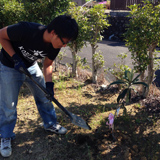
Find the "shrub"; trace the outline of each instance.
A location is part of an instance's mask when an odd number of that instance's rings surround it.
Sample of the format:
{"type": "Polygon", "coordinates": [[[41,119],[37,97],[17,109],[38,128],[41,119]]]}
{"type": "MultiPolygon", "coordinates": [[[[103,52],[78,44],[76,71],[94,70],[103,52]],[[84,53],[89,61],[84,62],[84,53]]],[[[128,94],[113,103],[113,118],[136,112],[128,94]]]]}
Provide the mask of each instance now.
{"type": "Polygon", "coordinates": [[[19,22],[17,21],[22,21],[24,19],[23,15],[25,14],[24,5],[23,3],[18,2],[15,0],[10,1],[6,0],[0,0],[0,23],[1,27],[0,25],[1,28],[5,26],[13,24],[19,22]]]}

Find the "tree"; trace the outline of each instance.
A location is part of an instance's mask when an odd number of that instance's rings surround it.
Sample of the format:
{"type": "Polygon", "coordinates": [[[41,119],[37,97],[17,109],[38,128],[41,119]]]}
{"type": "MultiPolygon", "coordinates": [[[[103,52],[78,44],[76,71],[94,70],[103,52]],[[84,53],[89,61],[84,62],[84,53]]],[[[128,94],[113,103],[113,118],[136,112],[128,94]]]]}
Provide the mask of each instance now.
{"type": "Polygon", "coordinates": [[[7,0],[0,0],[0,25],[1,29],[2,27],[16,23],[19,21],[22,21],[24,17],[23,16],[25,13],[25,11],[23,3],[20,3],[16,0],[9,1],[7,0]]]}
{"type": "Polygon", "coordinates": [[[20,21],[27,21],[41,23],[45,25],[47,25],[53,19],[58,15],[62,13],[67,8],[69,3],[72,0],[60,0],[62,1],[52,0],[47,1],[45,0],[14,0],[10,1],[6,0],[0,0],[0,25],[1,29],[2,27],[16,23],[20,21]]]}
{"type": "Polygon", "coordinates": [[[87,20],[88,19],[86,15],[87,9],[80,6],[77,7],[74,2],[70,2],[69,5],[69,7],[66,12],[63,12],[72,16],[72,18],[74,18],[78,24],[79,30],[78,36],[76,40],[68,44],[68,45],[70,48],[72,55],[72,61],[73,59],[72,68],[72,76],[75,77],[77,76],[77,64],[79,60],[78,51],[80,51],[86,43],[87,31],[88,31],[87,20]]]}
{"type": "Polygon", "coordinates": [[[50,1],[42,0],[26,0],[24,1],[25,11],[26,9],[25,20],[27,21],[31,21],[41,23],[45,25],[48,25],[52,19],[53,19],[60,14],[65,10],[68,8],[69,2],[72,0],[48,0],[50,1]]]}
{"type": "MultiPolygon", "coordinates": [[[[154,68],[153,70],[154,62],[154,53],[156,46],[160,45],[160,28],[159,30],[160,22],[160,5],[158,5],[154,7],[149,1],[145,1],[143,7],[139,7],[141,6],[139,4],[130,6],[131,11],[129,16],[131,17],[129,25],[126,34],[125,32],[126,44],[128,46],[132,56],[131,58],[134,60],[134,68],[137,72],[141,73],[141,81],[144,81],[144,73],[148,68],[148,76],[147,74],[148,79],[147,83],[150,87],[150,85],[152,82],[154,74],[154,68]]],[[[147,96],[149,89],[149,87],[146,91],[145,96],[147,96]]]]}
{"type": "Polygon", "coordinates": [[[102,60],[102,58],[99,58],[96,56],[93,55],[96,53],[96,50],[98,47],[97,43],[102,40],[103,36],[102,38],[101,32],[103,32],[103,30],[109,26],[107,18],[107,14],[106,16],[105,11],[104,5],[98,4],[99,5],[94,5],[93,8],[89,9],[88,14],[87,12],[89,20],[88,21],[88,31],[89,35],[88,36],[88,40],[91,45],[92,51],[92,82],[95,83],[97,82],[97,72],[100,66],[102,68],[103,60],[102,63],[99,62],[100,65],[97,65],[97,59],[102,60]]]}

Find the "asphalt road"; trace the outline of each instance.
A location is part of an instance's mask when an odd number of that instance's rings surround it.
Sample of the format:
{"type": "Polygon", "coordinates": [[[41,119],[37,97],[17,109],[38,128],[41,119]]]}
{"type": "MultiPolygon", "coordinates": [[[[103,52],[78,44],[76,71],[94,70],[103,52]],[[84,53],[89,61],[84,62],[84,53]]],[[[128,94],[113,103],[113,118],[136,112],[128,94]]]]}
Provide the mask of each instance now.
{"type": "MultiPolygon", "coordinates": [[[[124,42],[115,41],[103,40],[102,42],[98,43],[98,46],[97,51],[102,51],[102,55],[104,56],[105,64],[104,68],[106,69],[111,67],[112,68],[114,63],[119,64],[121,63],[119,58],[116,56],[122,53],[127,53],[128,56],[127,57],[124,62],[124,64],[125,64],[132,68],[133,67],[132,65],[131,54],[128,49],[128,47],[126,47],[124,42]]],[[[82,57],[83,58],[85,57],[87,60],[89,65],[91,66],[92,60],[91,61],[92,55],[92,53],[90,44],[88,44],[86,48],[85,46],[81,51],[82,52],[78,52],[78,55],[82,57]]],[[[61,51],[66,50],[65,52],[66,56],[63,58],[62,62],[63,64],[68,63],[72,63],[72,57],[71,52],[68,47],[66,47],[62,49],[63,50],[61,51]]],[[[113,75],[111,73],[107,73],[106,77],[108,81],[113,81],[114,79],[113,75]]]]}

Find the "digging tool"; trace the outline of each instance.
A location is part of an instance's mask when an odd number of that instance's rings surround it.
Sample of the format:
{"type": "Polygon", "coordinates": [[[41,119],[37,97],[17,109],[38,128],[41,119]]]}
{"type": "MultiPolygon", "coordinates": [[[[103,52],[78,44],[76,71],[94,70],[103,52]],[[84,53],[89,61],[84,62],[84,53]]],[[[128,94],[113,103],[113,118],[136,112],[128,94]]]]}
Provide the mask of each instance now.
{"type": "Polygon", "coordinates": [[[68,116],[73,124],[83,128],[86,129],[92,130],[91,129],[91,128],[87,123],[86,121],[85,121],[80,117],[70,112],[59,103],[58,100],[57,100],[47,91],[45,87],[35,81],[30,73],[26,70],[24,70],[21,66],[20,71],[30,78],[44,93],[46,97],[55,103],[67,116],[68,114],[68,116]]]}

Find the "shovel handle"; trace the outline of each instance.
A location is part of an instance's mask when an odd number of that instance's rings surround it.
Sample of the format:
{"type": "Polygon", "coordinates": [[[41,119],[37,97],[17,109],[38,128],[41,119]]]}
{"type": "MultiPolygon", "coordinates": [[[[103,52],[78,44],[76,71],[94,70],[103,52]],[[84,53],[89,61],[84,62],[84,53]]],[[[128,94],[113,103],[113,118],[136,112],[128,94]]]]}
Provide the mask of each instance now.
{"type": "Polygon", "coordinates": [[[64,114],[67,114],[71,120],[71,122],[73,118],[72,117],[69,111],[60,104],[57,100],[57,98],[56,100],[53,96],[52,98],[52,101],[64,112],[66,113],[64,114]]]}
{"type": "Polygon", "coordinates": [[[29,70],[23,70],[25,69],[21,68],[21,72],[23,73],[30,78],[33,82],[34,83],[37,85],[42,92],[44,92],[45,96],[52,101],[69,117],[72,123],[78,126],[83,128],[88,129],[90,130],[91,128],[83,119],[77,116],[70,112],[59,103],[58,100],[57,100],[47,91],[45,87],[35,81],[32,76],[28,71],[29,70]]]}
{"type": "Polygon", "coordinates": [[[50,97],[48,98],[50,99],[64,112],[66,113],[64,114],[67,114],[71,120],[73,119],[71,115],[70,116],[70,112],[61,105],[51,94],[47,91],[45,87],[35,81],[31,75],[28,71],[29,70],[24,70],[21,66],[20,71],[30,78],[44,93],[46,96],[46,97],[50,97]]]}

